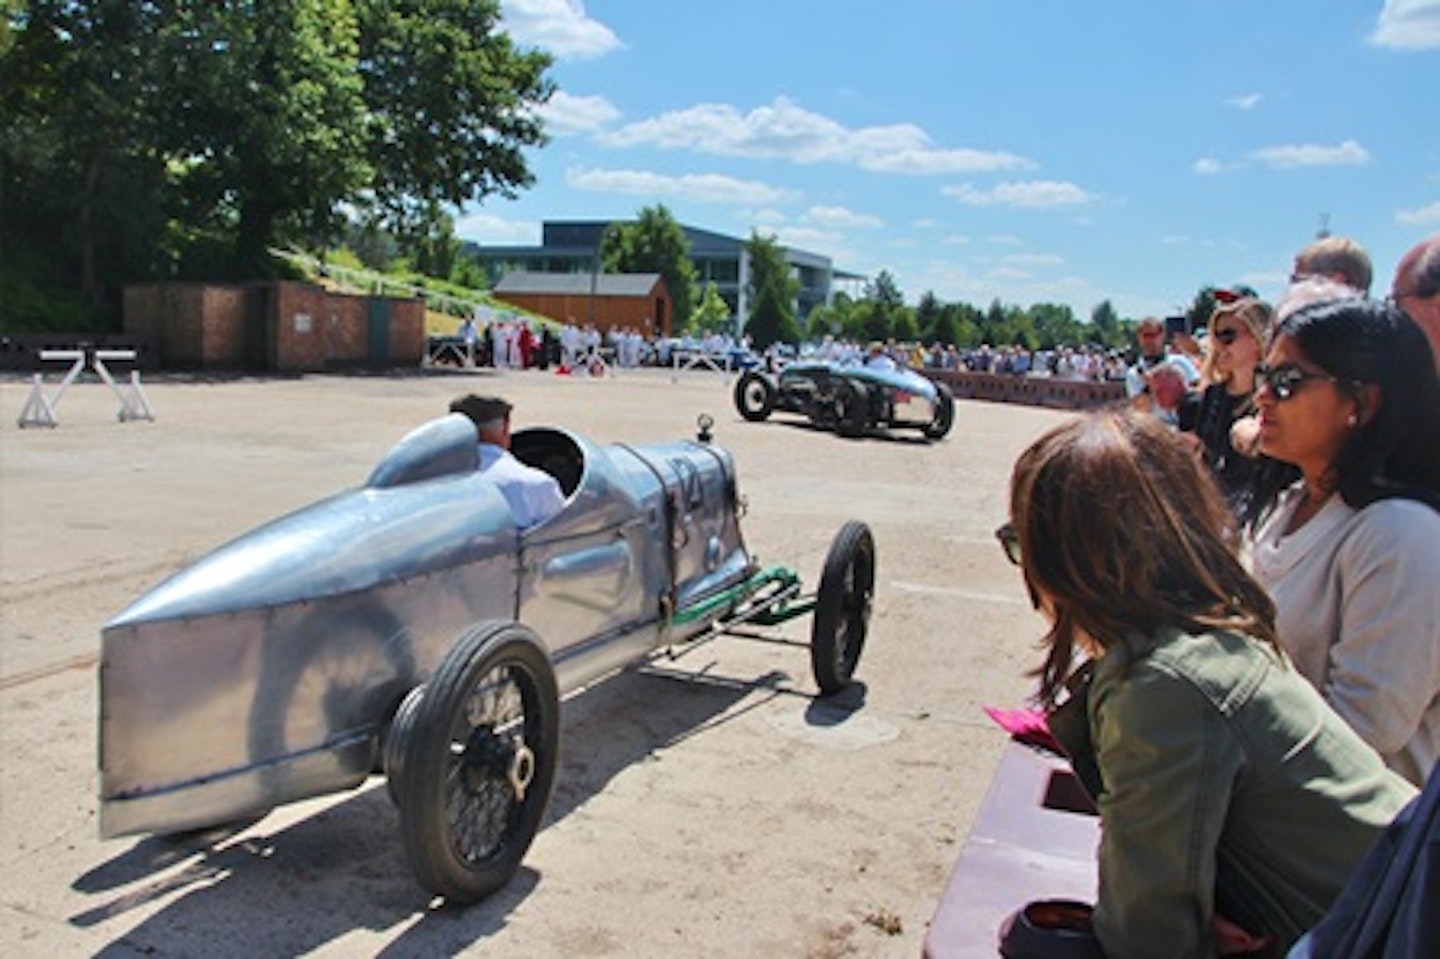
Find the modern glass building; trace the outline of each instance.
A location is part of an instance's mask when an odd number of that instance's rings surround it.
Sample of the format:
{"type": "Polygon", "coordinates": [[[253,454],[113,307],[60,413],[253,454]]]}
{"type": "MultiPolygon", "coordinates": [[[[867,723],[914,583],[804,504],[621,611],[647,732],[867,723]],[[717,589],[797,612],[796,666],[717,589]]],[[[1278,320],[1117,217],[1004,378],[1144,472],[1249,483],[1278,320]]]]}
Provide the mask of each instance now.
{"type": "MultiPolygon", "coordinates": [[[[491,246],[467,243],[464,252],[477,258],[492,286],[508,271],[565,273],[592,272],[598,268],[600,239],[611,221],[545,221],[540,246],[491,246]]],[[[719,294],[730,307],[732,317],[748,317],[749,264],[745,246],[747,240],[682,225],[696,271],[699,291],[713,281],[719,294]]],[[[795,305],[797,318],[803,323],[814,307],[829,303],[838,285],[861,286],[867,278],[834,270],[830,257],[786,247],[783,252],[799,285],[795,305]]]]}

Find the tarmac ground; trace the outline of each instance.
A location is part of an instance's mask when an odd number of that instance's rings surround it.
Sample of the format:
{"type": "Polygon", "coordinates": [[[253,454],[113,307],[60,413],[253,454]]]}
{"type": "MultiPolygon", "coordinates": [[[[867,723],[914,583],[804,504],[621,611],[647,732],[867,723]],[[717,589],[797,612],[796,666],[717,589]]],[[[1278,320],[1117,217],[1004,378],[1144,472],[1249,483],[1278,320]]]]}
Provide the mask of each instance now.
{"type": "MultiPolygon", "coordinates": [[[[850,441],[782,416],[754,425],[735,414],[727,375],[647,369],[594,380],[541,372],[445,371],[414,374],[215,379],[153,376],[142,384],[155,421],[117,422],[117,396],[90,377],[65,392],[53,428],[18,428],[30,381],[0,379],[0,835],[0,953],[11,955],[226,956],[821,957],[915,956],[1005,740],[980,707],[1024,703],[1043,627],[991,533],[1006,517],[1006,482],[1016,453],[1068,413],[961,400],[952,434],[935,444],[908,433],[850,441]],[[100,625],[166,576],[258,524],[362,483],[377,460],[402,436],[467,391],[502,393],[515,403],[515,424],[561,424],[602,443],[692,438],[698,413],[715,416],[715,440],[736,456],[748,548],[763,562],[790,565],[813,585],[833,535],[850,518],[869,523],[877,545],[876,601],[856,687],[831,700],[817,699],[806,650],[725,638],[601,681],[563,703],[562,761],[546,819],[517,878],[499,894],[468,908],[436,907],[409,874],[395,812],[380,777],[353,792],[285,806],[230,832],[98,839],[97,666],[100,625]]],[[[789,638],[807,638],[808,618],[784,626],[789,638]]]]}

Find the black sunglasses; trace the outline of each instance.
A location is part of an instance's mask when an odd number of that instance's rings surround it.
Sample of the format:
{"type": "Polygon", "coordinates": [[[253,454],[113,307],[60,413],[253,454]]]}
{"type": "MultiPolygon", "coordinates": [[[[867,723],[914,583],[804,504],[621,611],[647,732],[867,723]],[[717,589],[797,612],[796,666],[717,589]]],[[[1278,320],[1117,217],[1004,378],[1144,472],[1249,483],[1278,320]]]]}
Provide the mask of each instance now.
{"type": "Polygon", "coordinates": [[[1284,364],[1273,368],[1261,363],[1255,370],[1257,388],[1262,385],[1269,388],[1277,400],[1284,401],[1289,400],[1305,382],[1313,380],[1326,380],[1332,382],[1339,382],[1338,378],[1328,374],[1308,372],[1293,364],[1284,364]]]}
{"type": "Polygon", "coordinates": [[[1228,346],[1233,344],[1239,336],[1239,330],[1232,328],[1228,328],[1214,333],[1214,339],[1223,345],[1228,346]]]}
{"type": "Polygon", "coordinates": [[[1010,562],[1017,566],[1022,565],[1022,555],[1017,532],[1011,523],[1007,522],[996,529],[994,534],[1000,544],[1005,555],[1010,562]]]}

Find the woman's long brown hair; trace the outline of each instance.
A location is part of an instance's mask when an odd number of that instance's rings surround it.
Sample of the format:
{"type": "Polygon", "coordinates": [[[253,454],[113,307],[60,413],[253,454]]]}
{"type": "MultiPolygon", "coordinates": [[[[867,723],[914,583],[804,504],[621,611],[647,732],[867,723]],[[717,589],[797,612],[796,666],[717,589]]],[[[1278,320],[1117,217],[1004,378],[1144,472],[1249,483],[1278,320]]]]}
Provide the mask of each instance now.
{"type": "Polygon", "coordinates": [[[1167,624],[1191,633],[1220,629],[1242,632],[1275,645],[1274,605],[1262,586],[1245,572],[1224,535],[1231,516],[1211,477],[1172,429],[1146,414],[1117,408],[1084,415],[1046,433],[1017,459],[1011,481],[1011,514],[1024,558],[1024,574],[1031,591],[1048,603],[1055,623],[1044,641],[1048,656],[1035,673],[1040,679],[1039,699],[1052,707],[1070,673],[1077,639],[1082,633],[1106,649],[1135,633],[1148,636],[1167,624]]]}

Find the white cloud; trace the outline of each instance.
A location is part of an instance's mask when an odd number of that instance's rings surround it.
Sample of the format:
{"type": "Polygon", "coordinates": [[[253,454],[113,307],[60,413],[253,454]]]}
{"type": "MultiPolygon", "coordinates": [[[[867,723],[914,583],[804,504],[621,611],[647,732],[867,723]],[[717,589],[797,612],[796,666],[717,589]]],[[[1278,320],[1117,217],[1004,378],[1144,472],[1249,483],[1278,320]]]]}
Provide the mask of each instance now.
{"type": "Polygon", "coordinates": [[[620,116],[620,111],[602,96],[575,96],[557,90],[539,112],[546,125],[547,132],[557,135],[589,132],[602,128],[620,116]]]}
{"type": "Polygon", "coordinates": [[[1379,46],[1411,50],[1429,49],[1440,47],[1440,0],[1386,0],[1369,43],[1379,46]]]}
{"type": "Polygon", "coordinates": [[[967,183],[942,188],[942,194],[967,205],[976,206],[1000,205],[1036,209],[1089,203],[1095,198],[1073,183],[1062,181],[1040,180],[1002,183],[987,190],[980,190],[967,183]]]}
{"type": "Polygon", "coordinates": [[[756,181],[748,181],[717,174],[689,174],[674,176],[645,171],[627,170],[604,170],[592,168],[573,168],[566,171],[565,179],[568,186],[582,190],[634,195],[679,197],[702,202],[764,205],[794,200],[794,194],[756,181]]]}
{"type": "Polygon", "coordinates": [[[776,229],[775,234],[778,241],[783,246],[814,251],[829,251],[839,248],[843,243],[843,236],[838,232],[796,225],[782,225],[776,229]]]}
{"type": "Polygon", "coordinates": [[[1014,266],[1046,266],[1063,264],[1066,260],[1059,255],[1051,254],[1025,253],[1015,253],[1002,256],[1002,262],[1014,266]]]}
{"type": "Polygon", "coordinates": [[[1337,145],[1331,146],[1312,144],[1276,146],[1253,151],[1250,156],[1261,163],[1276,169],[1285,169],[1315,166],[1355,166],[1364,165],[1370,161],[1370,153],[1354,139],[1348,139],[1337,145]]]}
{"type": "Polygon", "coordinates": [[[989,242],[996,245],[1023,245],[1024,241],[1018,236],[1011,234],[991,234],[985,238],[989,242]]]}
{"type": "Polygon", "coordinates": [[[1010,267],[998,267],[988,272],[986,275],[992,278],[1003,280],[1020,280],[1032,278],[1033,274],[1027,271],[1010,267]]]}
{"type": "Polygon", "coordinates": [[[1219,160],[1212,157],[1203,157],[1195,161],[1192,167],[1192,171],[1199,175],[1215,175],[1223,172],[1224,166],[1219,160]]]}
{"type": "Polygon", "coordinates": [[[765,208],[749,213],[742,214],[742,218],[754,223],[763,224],[778,224],[786,222],[788,218],[785,214],[772,208],[765,208]]]}
{"type": "Polygon", "coordinates": [[[586,15],[583,3],[578,0],[503,0],[502,12],[504,28],[518,45],[542,47],[558,57],[582,59],[598,57],[625,46],[610,28],[586,15]]]}
{"type": "Polygon", "coordinates": [[[870,171],[924,174],[1032,169],[1034,162],[1011,153],[936,148],[923,130],[909,123],[851,129],[829,117],[804,109],[782,96],[769,104],[744,113],[729,104],[707,103],[641,120],[602,136],[602,142],[617,147],[648,146],[753,158],[782,158],[797,163],[829,162],[853,165],[870,171]]]}
{"type": "Polygon", "coordinates": [[[959,234],[953,234],[942,237],[941,244],[949,246],[959,246],[968,245],[972,242],[970,236],[959,234]]]}
{"type": "Polygon", "coordinates": [[[1264,99],[1262,94],[1252,92],[1228,98],[1224,101],[1228,105],[1233,106],[1243,111],[1248,111],[1258,105],[1264,99]]]}
{"type": "Polygon", "coordinates": [[[526,221],[511,221],[486,213],[474,213],[457,218],[454,228],[456,237],[490,245],[531,245],[539,242],[542,231],[540,224],[526,221]]]}
{"type": "Polygon", "coordinates": [[[830,207],[816,206],[810,208],[805,215],[808,220],[837,228],[878,228],[884,225],[880,218],[869,214],[861,214],[842,207],[830,207]]]}
{"type": "Polygon", "coordinates": [[[1403,210],[1398,212],[1395,218],[1398,223],[1409,225],[1421,225],[1440,224],[1440,200],[1426,206],[1411,210],[1403,210]]]}

